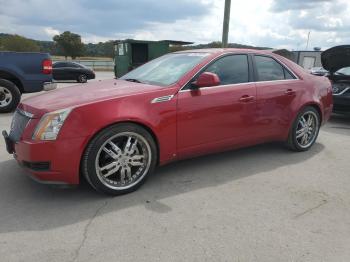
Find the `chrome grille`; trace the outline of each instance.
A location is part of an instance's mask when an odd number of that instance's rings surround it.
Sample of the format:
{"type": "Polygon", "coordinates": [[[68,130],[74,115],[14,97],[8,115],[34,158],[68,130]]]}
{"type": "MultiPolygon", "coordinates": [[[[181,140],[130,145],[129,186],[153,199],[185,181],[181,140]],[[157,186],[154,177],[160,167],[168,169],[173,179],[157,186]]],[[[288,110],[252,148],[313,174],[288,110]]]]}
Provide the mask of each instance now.
{"type": "Polygon", "coordinates": [[[345,93],[350,90],[350,84],[346,83],[334,83],[332,89],[334,95],[340,95],[345,93]]]}
{"type": "Polygon", "coordinates": [[[31,118],[31,114],[29,114],[18,109],[17,109],[14,114],[11,125],[10,132],[9,136],[11,140],[15,142],[19,141],[21,137],[24,130],[29,122],[31,118]]]}

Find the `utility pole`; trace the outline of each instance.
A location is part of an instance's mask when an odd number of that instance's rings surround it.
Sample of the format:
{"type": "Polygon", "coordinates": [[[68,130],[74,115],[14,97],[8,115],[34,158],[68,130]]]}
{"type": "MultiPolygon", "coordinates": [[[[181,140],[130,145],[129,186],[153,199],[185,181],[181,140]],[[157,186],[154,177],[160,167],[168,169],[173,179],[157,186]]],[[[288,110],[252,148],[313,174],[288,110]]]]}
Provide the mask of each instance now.
{"type": "Polygon", "coordinates": [[[311,33],[309,30],[308,34],[306,47],[306,51],[307,51],[309,46],[310,34],[311,33]]]}
{"type": "Polygon", "coordinates": [[[227,47],[228,43],[229,24],[230,18],[230,12],[231,0],[225,0],[225,5],[224,16],[223,25],[222,42],[222,47],[225,48],[227,47]]]}

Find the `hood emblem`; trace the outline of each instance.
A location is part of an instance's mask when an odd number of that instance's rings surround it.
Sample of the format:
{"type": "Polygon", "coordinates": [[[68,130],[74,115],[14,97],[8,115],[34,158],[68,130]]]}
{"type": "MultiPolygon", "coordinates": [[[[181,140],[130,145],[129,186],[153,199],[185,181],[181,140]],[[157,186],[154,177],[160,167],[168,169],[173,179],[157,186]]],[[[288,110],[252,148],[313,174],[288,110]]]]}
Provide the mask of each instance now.
{"type": "Polygon", "coordinates": [[[154,103],[157,103],[169,101],[175,96],[173,95],[167,95],[169,96],[164,96],[155,98],[151,101],[152,105],[154,103]]]}

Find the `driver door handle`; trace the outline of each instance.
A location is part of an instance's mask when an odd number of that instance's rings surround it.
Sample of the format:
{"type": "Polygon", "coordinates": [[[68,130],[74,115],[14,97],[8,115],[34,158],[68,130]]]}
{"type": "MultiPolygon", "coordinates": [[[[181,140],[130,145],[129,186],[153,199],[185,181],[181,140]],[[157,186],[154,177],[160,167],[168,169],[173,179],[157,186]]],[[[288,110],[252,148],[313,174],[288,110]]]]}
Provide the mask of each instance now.
{"type": "Polygon", "coordinates": [[[255,97],[254,96],[244,95],[239,99],[240,102],[245,103],[251,102],[255,100],[255,97]]]}
{"type": "Polygon", "coordinates": [[[296,92],[292,89],[287,89],[285,92],[286,95],[291,95],[289,96],[294,95],[295,95],[296,92]]]}

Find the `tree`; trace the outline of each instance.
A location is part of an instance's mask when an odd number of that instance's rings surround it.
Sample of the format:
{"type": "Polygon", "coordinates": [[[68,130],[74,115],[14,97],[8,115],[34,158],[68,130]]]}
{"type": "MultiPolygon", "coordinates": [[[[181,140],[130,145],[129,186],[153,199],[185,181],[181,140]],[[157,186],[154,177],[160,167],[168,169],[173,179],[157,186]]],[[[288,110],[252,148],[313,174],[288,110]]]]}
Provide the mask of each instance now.
{"type": "Polygon", "coordinates": [[[208,44],[209,48],[221,48],[222,46],[222,42],[218,41],[213,41],[215,42],[212,42],[208,44]]]}
{"type": "Polygon", "coordinates": [[[84,45],[81,40],[81,36],[77,34],[73,33],[69,32],[71,31],[66,31],[62,33],[62,34],[54,36],[53,39],[61,50],[63,54],[65,57],[70,56],[74,59],[79,56],[82,56],[84,52],[84,45]]]}
{"type": "Polygon", "coordinates": [[[40,51],[40,49],[37,43],[33,40],[17,35],[9,35],[2,37],[0,40],[0,50],[6,51],[27,52],[36,52],[40,51]]]}
{"type": "Polygon", "coordinates": [[[108,57],[114,58],[114,41],[110,40],[106,42],[100,42],[96,44],[90,43],[85,45],[85,55],[88,56],[108,57]]]}

